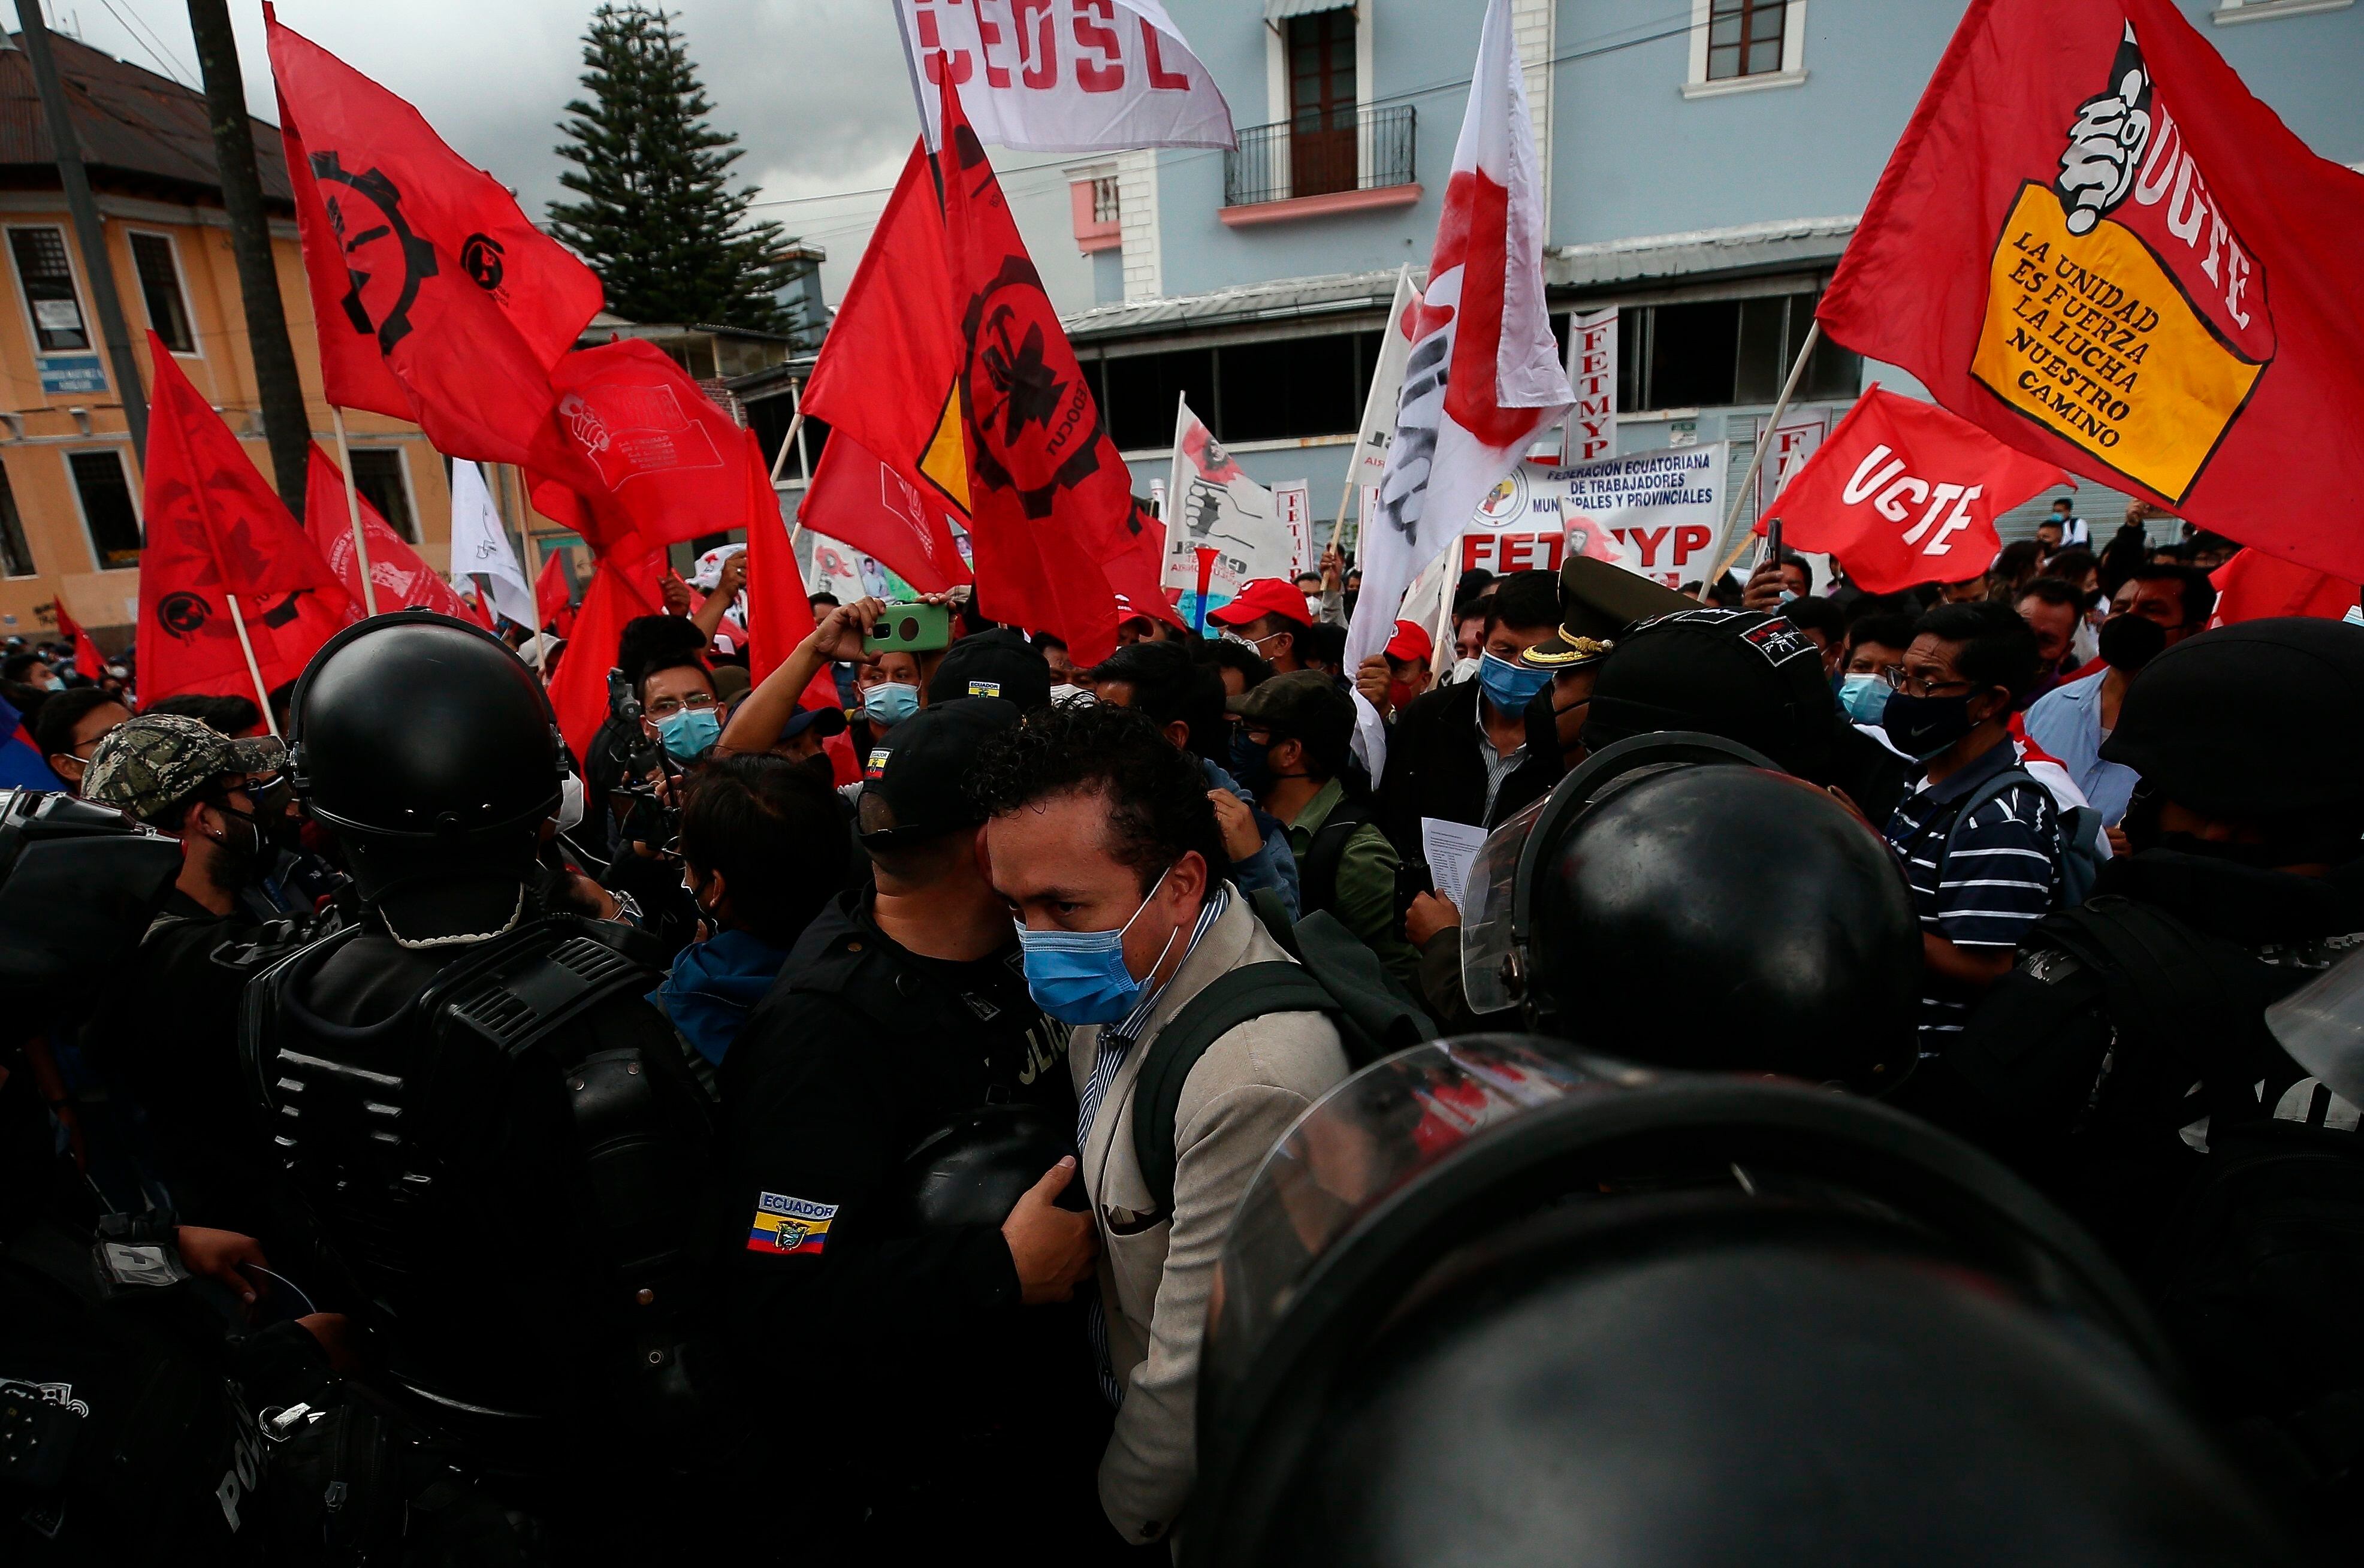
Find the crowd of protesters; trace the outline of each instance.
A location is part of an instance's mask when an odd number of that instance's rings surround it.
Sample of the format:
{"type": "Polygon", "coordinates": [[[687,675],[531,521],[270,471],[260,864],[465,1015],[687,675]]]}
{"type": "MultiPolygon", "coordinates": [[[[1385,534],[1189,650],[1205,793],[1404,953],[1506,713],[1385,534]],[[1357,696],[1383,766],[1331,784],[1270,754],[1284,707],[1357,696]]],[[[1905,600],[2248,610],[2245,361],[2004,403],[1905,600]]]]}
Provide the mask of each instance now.
{"type": "MultiPolygon", "coordinates": [[[[2155,546],[2138,509],[2097,549],[2067,501],[1977,578],[1882,597],[1849,586],[1834,564],[1787,554],[1681,594],[1611,568],[1465,575],[1450,606],[1449,648],[1409,620],[1359,669],[1342,664],[1359,581],[1336,554],[1297,580],[1255,582],[1193,630],[1169,606],[1124,605],[1115,653],[1079,668],[1058,639],[991,625],[954,595],[946,648],[865,652],[885,605],[812,595],[816,630],[759,682],[723,614],[745,573],[723,562],[705,613],[649,616],[624,628],[620,696],[547,825],[533,892],[543,908],[638,927],[674,957],[649,996],[717,1105],[733,1214],[781,1194],[823,1211],[824,1246],[753,1247],[730,1258],[716,1316],[777,1420],[766,1440],[813,1537],[929,1551],[961,1539],[951,1521],[1027,1504],[1041,1549],[1074,1562],[1118,1556],[1171,1533],[1191,1497],[1197,1361],[1222,1230],[1266,1151],[1350,1066],[1318,1013],[1251,1019],[1211,1049],[1176,1108],[1179,1162],[1155,1173],[1127,1129],[1145,1042],[1216,974],[1289,955],[1321,915],[1366,950],[1381,980],[1447,1030],[1478,1027],[1460,973],[1461,893],[1431,867],[1438,824],[1487,831],[1535,805],[1589,754],[1633,736],[1676,729],[1725,737],[1834,796],[1887,840],[1922,928],[1919,1108],[2045,1176],[2061,1167],[1991,1081],[1965,1090],[2040,923],[2134,877],[2164,847],[2248,846],[2245,865],[2279,870],[2276,813],[2167,802],[2111,744],[2151,662],[2209,628],[2225,544],[2205,535],[2155,546]],[[892,1225],[901,1164],[931,1133],[980,1106],[1031,1107],[1068,1149],[997,1221],[908,1237],[892,1225]]],[[[239,997],[263,965],[359,909],[335,843],[293,803],[273,728],[245,696],[180,696],[134,708],[131,662],[79,672],[64,647],[12,651],[0,677],[34,750],[67,791],[125,811],[184,846],[184,868],[117,988],[62,1002],[43,1049],[53,1118],[88,1187],[114,1209],[151,1207],[294,1252],[238,1068],[239,997]]],[[[2173,1199],[2167,1185],[2063,1196],[2137,1268],[2147,1212],[2173,1199]]],[[[2309,851],[2330,926],[2347,931],[2343,845],[2309,851]]],[[[2148,723],[2198,731],[2222,716],[2155,705],[2148,723]]],[[[545,679],[572,651],[516,630],[545,679]]],[[[2364,780],[2337,811],[2306,808],[2355,839],[2364,780]]],[[[2312,1099],[2313,1126],[2357,1126],[2355,1107],[2312,1099]]],[[[2344,690],[2325,725],[2364,719],[2344,690]]]]}

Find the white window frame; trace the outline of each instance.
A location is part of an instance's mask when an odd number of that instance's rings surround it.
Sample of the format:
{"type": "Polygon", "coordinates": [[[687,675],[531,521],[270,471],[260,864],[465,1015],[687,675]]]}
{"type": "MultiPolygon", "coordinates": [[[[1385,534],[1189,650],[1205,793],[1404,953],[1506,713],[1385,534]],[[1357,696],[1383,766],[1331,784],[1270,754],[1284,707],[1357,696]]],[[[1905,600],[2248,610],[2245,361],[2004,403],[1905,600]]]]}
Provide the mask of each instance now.
{"type": "MultiPolygon", "coordinates": [[[[139,284],[144,316],[148,315],[144,283],[139,278],[137,254],[131,243],[134,235],[162,239],[167,244],[193,347],[186,352],[172,350],[176,359],[204,361],[203,338],[188,285],[186,271],[178,251],[177,236],[166,229],[126,227],[126,256],[132,261],[133,281],[139,284]]],[[[151,318],[146,323],[152,331],[157,326],[151,318]]]]}
{"type": "Polygon", "coordinates": [[[67,224],[26,222],[0,225],[0,241],[18,230],[49,229],[59,234],[63,244],[71,280],[89,345],[84,350],[49,350],[42,348],[28,294],[11,241],[6,242],[16,295],[30,350],[37,358],[52,354],[84,353],[103,357],[103,339],[95,326],[75,243],[67,224]]]}
{"type": "Polygon", "coordinates": [[[355,445],[349,450],[355,454],[366,451],[388,451],[394,453],[398,462],[407,518],[398,519],[390,517],[385,519],[407,543],[415,546],[424,541],[421,522],[418,510],[417,487],[408,466],[407,447],[399,444],[355,445]]]}
{"type": "Polygon", "coordinates": [[[2345,8],[2352,5],[2355,0],[2218,0],[2211,14],[2212,22],[2219,26],[2258,21],[2345,8]]]}
{"type": "Polygon", "coordinates": [[[1688,76],[1679,92],[1685,99],[1720,96],[1731,94],[1800,86],[1808,79],[1803,52],[1807,0],[1788,0],[1784,12],[1780,66],[1779,71],[1712,81],[1708,79],[1710,30],[1712,17],[1712,0],[1691,0],[1691,21],[1689,42],[1688,76]]]}
{"type": "Polygon", "coordinates": [[[127,458],[129,449],[128,440],[64,446],[60,449],[65,482],[72,499],[95,573],[137,571],[139,562],[129,566],[109,566],[97,545],[72,464],[74,456],[101,451],[113,454],[121,469],[141,539],[144,557],[144,530],[143,496],[127,458]]]}

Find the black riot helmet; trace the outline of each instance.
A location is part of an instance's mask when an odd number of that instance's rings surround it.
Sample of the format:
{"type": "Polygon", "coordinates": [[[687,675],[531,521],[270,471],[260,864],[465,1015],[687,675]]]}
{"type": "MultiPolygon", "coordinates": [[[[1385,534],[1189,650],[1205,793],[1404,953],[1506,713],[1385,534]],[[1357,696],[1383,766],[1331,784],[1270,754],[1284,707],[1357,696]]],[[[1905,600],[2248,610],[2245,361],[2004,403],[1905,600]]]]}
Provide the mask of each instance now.
{"type": "Polygon", "coordinates": [[[390,890],[406,903],[439,885],[446,891],[433,902],[467,908],[413,909],[410,918],[469,929],[506,902],[512,921],[541,826],[560,806],[563,746],[538,678],[496,638],[460,619],[416,610],[372,617],[338,633],[315,655],[298,684],[292,706],[290,769],[307,811],[338,835],[363,898],[381,906],[390,890]]]}
{"type": "Polygon", "coordinates": [[[2101,747],[2103,758],[2135,770],[2149,788],[2195,810],[2224,817],[2255,819],[2354,806],[2364,800],[2364,628],[2317,617],[2269,617],[2241,622],[2192,636],[2152,658],[2129,684],[2116,725],[2101,747]]]}
{"type": "Polygon", "coordinates": [[[1921,940],[1909,887],[1879,836],[1818,788],[1776,771],[1766,758],[1716,736],[1671,732],[1625,740],[1588,759],[1539,804],[1495,830],[1473,868],[1463,936],[1464,980],[1472,1007],[1482,1013],[1520,1006],[1528,1026],[1624,1058],[1674,1068],[1767,1071],[1879,1094],[1901,1084],[1915,1060],[1921,940]]]}
{"type": "Polygon", "coordinates": [[[1180,1555],[1185,1568],[1606,1563],[1634,1568],[1698,1564],[2269,1564],[2295,1559],[2179,1403],[2160,1336],[2128,1284],[2078,1229],[2004,1168],[1946,1134],[1857,1096],[1764,1080],[1647,1073],[1532,1037],[1474,1036],[1413,1048],[1350,1077],[1301,1118],[1252,1181],[1220,1253],[1202,1359],[1198,1431],[1200,1476],[1180,1555]]]}
{"type": "Polygon", "coordinates": [[[106,980],[137,947],[182,869],[182,847],[120,811],[63,794],[0,789],[0,1017],[45,1025],[62,994],[106,980]]]}

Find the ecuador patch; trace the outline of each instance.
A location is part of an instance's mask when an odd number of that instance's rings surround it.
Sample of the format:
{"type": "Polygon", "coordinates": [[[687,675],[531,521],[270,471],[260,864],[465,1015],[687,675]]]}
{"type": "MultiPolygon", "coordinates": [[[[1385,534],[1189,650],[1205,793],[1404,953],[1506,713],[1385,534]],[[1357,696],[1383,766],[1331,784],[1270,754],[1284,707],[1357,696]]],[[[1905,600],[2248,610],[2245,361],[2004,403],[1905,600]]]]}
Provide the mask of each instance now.
{"type": "Polygon", "coordinates": [[[760,1193],[747,1245],[748,1251],[779,1254],[820,1253],[825,1250],[830,1226],[839,1207],[765,1191],[760,1193]]]}
{"type": "Polygon", "coordinates": [[[869,752],[865,762],[864,778],[872,782],[881,779],[890,753],[890,749],[879,746],[869,752]]]}

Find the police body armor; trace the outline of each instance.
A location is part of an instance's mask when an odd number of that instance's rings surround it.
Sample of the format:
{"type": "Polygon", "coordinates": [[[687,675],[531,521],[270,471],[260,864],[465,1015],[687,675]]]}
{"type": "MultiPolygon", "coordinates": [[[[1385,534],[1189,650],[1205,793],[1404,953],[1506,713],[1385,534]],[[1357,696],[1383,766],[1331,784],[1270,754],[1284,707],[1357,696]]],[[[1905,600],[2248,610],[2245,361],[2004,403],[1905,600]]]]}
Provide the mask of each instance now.
{"type": "Polygon", "coordinates": [[[697,1412],[682,1354],[717,1252],[719,1194],[712,1108],[660,1016],[641,999],[660,977],[626,950],[635,933],[608,923],[556,916],[466,948],[390,1018],[354,1028],[314,1011],[310,983],[357,932],[345,932],[288,959],[256,982],[243,1012],[243,1051],[284,1166],[318,1226],[322,1250],[363,1303],[396,1397],[492,1465],[532,1470],[563,1464],[590,1443],[613,1458],[618,1434],[667,1448],[697,1412]]]}

